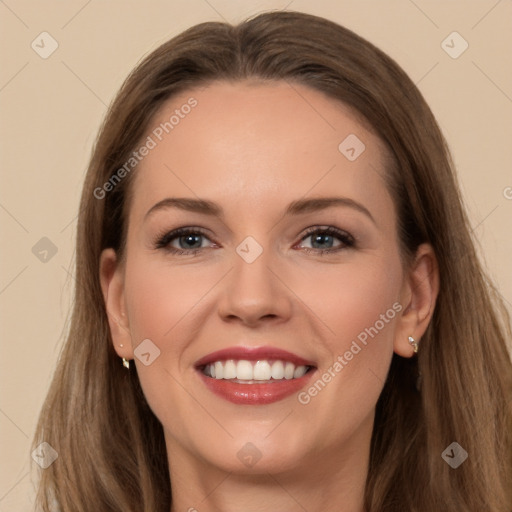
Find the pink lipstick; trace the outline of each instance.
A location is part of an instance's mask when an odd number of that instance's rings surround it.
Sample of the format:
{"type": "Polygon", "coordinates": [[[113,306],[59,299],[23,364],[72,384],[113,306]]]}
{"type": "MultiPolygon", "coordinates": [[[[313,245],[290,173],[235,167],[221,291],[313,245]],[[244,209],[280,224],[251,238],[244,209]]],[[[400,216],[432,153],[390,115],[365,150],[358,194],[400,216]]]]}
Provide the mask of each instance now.
{"type": "Polygon", "coordinates": [[[283,399],[297,392],[305,386],[310,379],[316,368],[314,362],[287,351],[270,347],[242,347],[238,346],[214,352],[200,359],[195,366],[201,379],[208,389],[217,395],[233,403],[243,405],[260,405],[269,404],[283,399]]]}

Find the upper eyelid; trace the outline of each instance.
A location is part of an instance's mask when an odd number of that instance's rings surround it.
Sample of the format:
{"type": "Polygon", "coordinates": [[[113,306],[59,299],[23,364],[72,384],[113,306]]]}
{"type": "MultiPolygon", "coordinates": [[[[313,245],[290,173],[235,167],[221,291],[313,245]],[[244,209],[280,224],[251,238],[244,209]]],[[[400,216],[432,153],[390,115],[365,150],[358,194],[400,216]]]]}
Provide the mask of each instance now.
{"type": "Polygon", "coordinates": [[[333,236],[336,237],[345,244],[344,238],[349,239],[350,246],[355,246],[358,242],[357,238],[350,232],[343,229],[332,226],[312,226],[314,227],[307,228],[305,233],[301,236],[300,241],[302,241],[318,232],[320,233],[327,232],[329,236],[333,236]]]}
{"type": "Polygon", "coordinates": [[[211,241],[214,242],[211,237],[204,228],[197,227],[191,226],[192,227],[185,226],[169,230],[163,232],[156,235],[155,240],[155,244],[169,237],[169,241],[174,240],[182,236],[189,234],[198,234],[207,238],[211,241]]]}

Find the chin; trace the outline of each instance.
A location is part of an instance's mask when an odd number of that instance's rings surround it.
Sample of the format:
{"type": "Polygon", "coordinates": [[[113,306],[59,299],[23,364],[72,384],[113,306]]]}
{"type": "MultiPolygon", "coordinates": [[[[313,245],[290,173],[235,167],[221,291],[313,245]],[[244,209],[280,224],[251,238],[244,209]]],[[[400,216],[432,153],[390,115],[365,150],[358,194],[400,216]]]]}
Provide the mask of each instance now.
{"type": "Polygon", "coordinates": [[[269,473],[274,474],[293,471],[300,467],[304,467],[305,460],[307,460],[307,449],[300,441],[298,436],[292,436],[289,432],[279,435],[273,433],[269,435],[267,428],[259,435],[245,436],[238,435],[216,446],[209,445],[207,450],[200,455],[214,466],[226,472],[249,475],[265,474],[269,473]]]}

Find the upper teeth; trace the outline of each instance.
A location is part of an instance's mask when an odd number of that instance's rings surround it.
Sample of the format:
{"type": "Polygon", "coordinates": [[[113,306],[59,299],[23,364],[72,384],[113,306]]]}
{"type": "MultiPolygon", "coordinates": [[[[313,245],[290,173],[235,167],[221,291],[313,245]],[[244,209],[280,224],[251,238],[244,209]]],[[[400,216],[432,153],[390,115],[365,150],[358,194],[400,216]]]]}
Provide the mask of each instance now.
{"type": "Polygon", "coordinates": [[[226,361],[219,361],[206,365],[203,370],[204,374],[213,378],[220,379],[236,379],[244,381],[264,381],[272,379],[277,380],[299,378],[303,376],[307,371],[308,367],[303,365],[297,366],[290,362],[286,362],[278,360],[271,362],[267,360],[250,361],[246,360],[228,360],[226,361]]]}

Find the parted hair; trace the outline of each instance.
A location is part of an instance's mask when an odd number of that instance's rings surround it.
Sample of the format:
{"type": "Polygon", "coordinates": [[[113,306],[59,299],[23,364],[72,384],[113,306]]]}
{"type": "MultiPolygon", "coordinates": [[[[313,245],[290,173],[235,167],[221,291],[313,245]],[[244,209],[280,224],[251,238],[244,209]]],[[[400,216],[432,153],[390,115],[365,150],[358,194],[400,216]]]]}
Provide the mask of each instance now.
{"type": "Polygon", "coordinates": [[[142,392],[135,367],[125,370],[113,348],[99,276],[100,251],[111,246],[122,256],[125,245],[130,188],[136,168],[100,199],[94,193],[124,164],[149,131],[151,120],[166,101],[179,93],[220,80],[235,82],[245,80],[281,81],[307,86],[351,107],[381,138],[390,155],[385,170],[386,184],[396,206],[401,252],[405,266],[421,243],[431,243],[438,261],[440,289],[433,317],[415,357],[408,359],[394,354],[385,385],[377,403],[365,492],[365,512],[511,512],[512,504],[512,366],[507,344],[511,338],[510,320],[504,304],[479,261],[447,145],[435,119],[417,87],[393,59],[352,31],[326,19],[296,12],[266,12],[235,25],[213,22],[198,24],[167,41],[143,59],[125,81],[109,109],[93,149],[80,203],[76,247],[76,284],[72,314],[53,380],[41,411],[33,447],[46,440],[59,454],[57,461],[39,473],[36,510],[72,512],[169,512],[172,500],[167,457],[162,426],[149,407],[142,392]],[[440,455],[455,440],[469,455],[457,469],[451,468],[440,455]],[[421,373],[421,388],[414,386],[421,373]]]}

